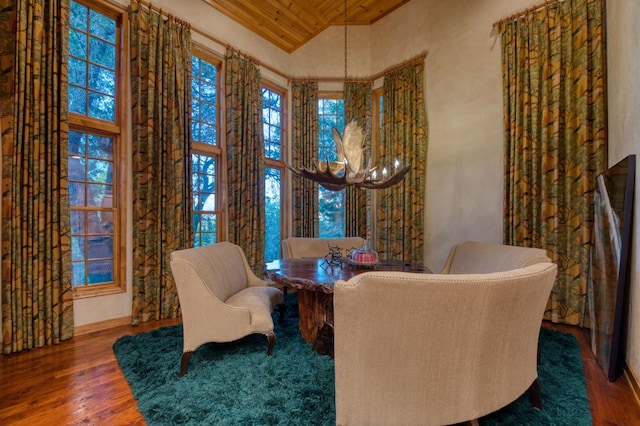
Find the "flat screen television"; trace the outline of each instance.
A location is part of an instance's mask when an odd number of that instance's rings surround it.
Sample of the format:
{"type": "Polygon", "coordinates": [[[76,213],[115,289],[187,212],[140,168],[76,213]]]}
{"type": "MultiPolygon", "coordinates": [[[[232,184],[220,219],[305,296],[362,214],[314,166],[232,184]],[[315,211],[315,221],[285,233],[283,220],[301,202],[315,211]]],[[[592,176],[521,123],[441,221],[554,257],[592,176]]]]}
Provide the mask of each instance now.
{"type": "Polygon", "coordinates": [[[630,155],[619,162],[597,177],[594,190],[594,216],[592,246],[590,252],[590,261],[586,308],[583,323],[593,351],[600,366],[609,381],[614,381],[621,375],[625,356],[626,334],[627,325],[631,243],[635,173],[635,155],[630,155]]]}

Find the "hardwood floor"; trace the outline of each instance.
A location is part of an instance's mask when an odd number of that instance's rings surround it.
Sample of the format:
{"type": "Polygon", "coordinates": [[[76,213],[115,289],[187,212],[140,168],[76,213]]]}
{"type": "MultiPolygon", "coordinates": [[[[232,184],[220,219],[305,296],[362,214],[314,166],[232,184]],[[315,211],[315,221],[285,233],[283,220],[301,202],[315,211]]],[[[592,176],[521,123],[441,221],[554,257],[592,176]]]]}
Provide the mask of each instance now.
{"type": "MultiPolygon", "coordinates": [[[[127,326],[114,327],[108,330],[81,335],[55,346],[7,356],[0,356],[0,425],[144,425],[144,421],[138,410],[129,387],[118,367],[111,345],[122,335],[140,333],[162,326],[176,324],[179,320],[150,321],[137,327],[127,326]]],[[[581,330],[575,327],[549,324],[545,325],[576,336],[580,344],[594,425],[640,425],[640,406],[624,376],[614,383],[607,382],[584,339],[581,330]]],[[[179,360],[175,360],[177,373],[179,360]]]]}

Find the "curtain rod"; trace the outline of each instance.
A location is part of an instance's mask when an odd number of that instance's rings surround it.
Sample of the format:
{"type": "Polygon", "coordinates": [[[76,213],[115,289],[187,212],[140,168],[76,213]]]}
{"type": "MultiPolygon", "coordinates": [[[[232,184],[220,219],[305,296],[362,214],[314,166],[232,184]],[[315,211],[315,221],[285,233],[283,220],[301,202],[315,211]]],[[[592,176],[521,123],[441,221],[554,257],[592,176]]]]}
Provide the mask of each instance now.
{"type": "Polygon", "coordinates": [[[502,19],[498,21],[493,24],[493,28],[496,28],[506,22],[511,20],[515,20],[520,18],[530,13],[547,7],[554,4],[561,2],[565,0],[546,0],[543,2],[538,4],[531,7],[515,13],[502,19]]]}
{"type": "MultiPolygon", "coordinates": [[[[191,29],[191,25],[190,23],[175,16],[167,12],[162,10],[162,9],[152,5],[150,2],[147,2],[143,0],[138,0],[140,4],[154,11],[159,13],[160,15],[176,21],[181,24],[191,29]]],[[[129,6],[129,9],[131,9],[131,6],[129,6]]]]}
{"type": "MultiPolygon", "coordinates": [[[[193,31],[214,42],[222,46],[228,47],[237,52],[239,52],[238,50],[234,48],[228,43],[214,37],[200,29],[193,26],[187,22],[176,17],[151,4],[151,3],[144,0],[139,0],[139,3],[163,15],[180,22],[187,26],[193,31]]],[[[259,66],[276,74],[289,81],[290,77],[271,67],[260,62],[260,61],[253,57],[240,52],[241,54],[257,64],[259,66]]]]}
{"type": "MultiPolygon", "coordinates": [[[[370,77],[364,78],[347,78],[346,82],[357,82],[361,83],[372,82],[384,76],[389,73],[413,64],[416,64],[426,59],[427,52],[423,53],[386,69],[370,77]]],[[[325,78],[317,77],[319,78],[306,77],[304,78],[290,78],[289,83],[293,81],[300,82],[343,82],[345,81],[344,77],[329,77],[325,78]]]]}
{"type": "MultiPolygon", "coordinates": [[[[261,67],[272,72],[286,80],[288,84],[292,81],[306,81],[329,82],[345,82],[344,77],[336,77],[320,78],[314,79],[310,77],[302,78],[294,78],[283,73],[269,66],[262,63],[257,59],[234,48],[228,43],[216,38],[193,26],[187,22],[176,17],[144,0],[138,0],[140,4],[163,15],[182,23],[187,26],[193,31],[218,44],[229,48],[240,53],[261,67]]],[[[427,55],[427,51],[423,53],[376,74],[368,78],[360,78],[346,79],[350,82],[367,82],[376,80],[382,77],[387,73],[391,72],[408,65],[425,59],[427,55]]]]}
{"type": "Polygon", "coordinates": [[[427,51],[421,54],[407,60],[399,64],[395,65],[380,72],[371,77],[372,80],[376,80],[383,77],[387,74],[398,70],[407,66],[416,64],[425,60],[427,55],[427,51]]]}

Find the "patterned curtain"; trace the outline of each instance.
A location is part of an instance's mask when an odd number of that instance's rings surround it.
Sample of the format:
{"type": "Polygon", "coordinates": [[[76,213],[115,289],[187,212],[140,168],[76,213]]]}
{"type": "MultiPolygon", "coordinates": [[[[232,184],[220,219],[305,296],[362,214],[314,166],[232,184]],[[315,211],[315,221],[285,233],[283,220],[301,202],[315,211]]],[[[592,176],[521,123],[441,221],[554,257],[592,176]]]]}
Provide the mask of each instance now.
{"type": "Polygon", "coordinates": [[[390,188],[378,191],[376,205],[376,249],[382,259],[401,259],[423,263],[425,187],[427,140],[427,124],[424,94],[424,60],[421,58],[398,69],[391,71],[384,75],[383,90],[383,136],[378,149],[380,156],[379,164],[386,164],[388,169],[393,170],[396,158],[401,164],[411,163],[411,169],[402,182],[390,188]]]}
{"type": "MultiPolygon", "coordinates": [[[[311,160],[318,157],[318,82],[311,82],[293,81],[292,86],[292,165],[296,167],[305,166],[310,166],[311,160]]],[[[319,237],[318,200],[319,192],[317,183],[293,174],[292,179],[292,236],[299,237],[319,237]]]]}
{"type": "Polygon", "coordinates": [[[570,324],[580,324],[587,286],[593,215],[593,189],[596,176],[606,168],[606,123],[604,2],[600,0],[565,0],[550,4],[498,25],[502,39],[504,112],[505,166],[504,242],[508,244],[545,248],[559,267],[559,274],[545,314],[545,319],[570,324]]]}
{"type": "Polygon", "coordinates": [[[69,13],[69,0],[40,0],[22,1],[0,0],[0,100],[3,165],[2,232],[2,325],[3,353],[7,354],[58,343],[73,336],[73,300],[71,280],[71,256],[69,198],[67,184],[68,120],[67,76],[69,13]]]}
{"type": "Polygon", "coordinates": [[[226,83],[225,88],[227,133],[226,138],[228,190],[228,206],[229,240],[243,248],[249,263],[258,276],[262,276],[262,266],[264,262],[265,246],[265,164],[262,116],[262,99],[260,71],[255,63],[228,48],[226,56],[226,83]]]}
{"type": "MultiPolygon", "coordinates": [[[[346,82],[344,90],[345,118],[345,123],[350,123],[354,118],[365,131],[365,139],[370,145],[372,130],[372,105],[373,95],[371,82],[346,82]]],[[[352,187],[348,187],[345,191],[345,236],[359,236],[365,238],[370,238],[367,224],[370,223],[368,204],[370,206],[370,191],[359,189],[352,187]]],[[[369,150],[368,157],[372,156],[369,150]]]]}
{"type": "Polygon", "coordinates": [[[190,180],[190,142],[191,36],[189,27],[171,17],[167,17],[140,5],[136,0],[131,1],[131,56],[133,168],[133,298],[132,323],[136,324],[153,319],[172,318],[179,315],[179,302],[169,263],[171,251],[188,247],[191,243],[190,180]]]}

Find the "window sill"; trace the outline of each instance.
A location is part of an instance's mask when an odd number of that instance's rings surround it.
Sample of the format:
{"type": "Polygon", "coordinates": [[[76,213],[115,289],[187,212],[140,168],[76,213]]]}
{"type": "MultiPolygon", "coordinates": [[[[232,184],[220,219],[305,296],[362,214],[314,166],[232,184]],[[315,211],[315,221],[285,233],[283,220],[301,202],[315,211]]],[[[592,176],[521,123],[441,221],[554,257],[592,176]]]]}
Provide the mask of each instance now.
{"type": "Polygon", "coordinates": [[[95,297],[110,295],[115,294],[124,293],[126,290],[114,284],[99,284],[93,285],[73,288],[73,296],[74,300],[79,299],[95,297]]]}

